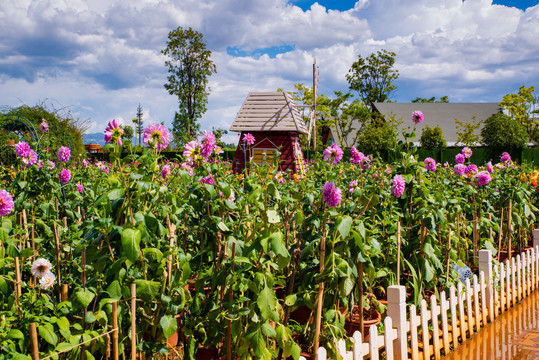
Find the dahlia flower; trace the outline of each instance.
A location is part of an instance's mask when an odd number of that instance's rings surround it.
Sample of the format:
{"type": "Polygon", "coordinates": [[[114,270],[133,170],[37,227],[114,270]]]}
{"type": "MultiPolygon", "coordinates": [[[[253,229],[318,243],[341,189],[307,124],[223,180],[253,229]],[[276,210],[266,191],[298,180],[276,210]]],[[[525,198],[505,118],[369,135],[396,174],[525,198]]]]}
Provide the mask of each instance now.
{"type": "Polygon", "coordinates": [[[505,152],[503,153],[502,154],[502,155],[500,159],[501,162],[506,164],[510,162],[511,161],[511,157],[509,153],[505,152]]]}
{"type": "Polygon", "coordinates": [[[15,152],[18,157],[24,158],[28,157],[29,154],[32,150],[29,145],[28,143],[21,141],[15,145],[15,152]]]}
{"type": "Polygon", "coordinates": [[[476,178],[477,180],[478,185],[483,186],[489,183],[491,180],[492,179],[490,173],[487,171],[482,171],[476,174],[475,176],[475,180],[476,178]]]}
{"type": "Polygon", "coordinates": [[[323,156],[326,161],[331,164],[337,164],[342,158],[344,153],[343,152],[341,148],[335,143],[326,148],[323,156]]]}
{"type": "Polygon", "coordinates": [[[13,199],[10,193],[9,193],[5,190],[0,190],[0,216],[4,216],[9,214],[12,210],[14,208],[14,204],[13,199]]]}
{"type": "Polygon", "coordinates": [[[31,267],[31,271],[34,276],[43,277],[46,273],[50,273],[52,269],[52,264],[46,259],[42,258],[38,258],[32,263],[31,267]]]}
{"type": "Polygon", "coordinates": [[[323,199],[329,207],[337,207],[339,204],[342,198],[342,194],[341,189],[335,187],[334,182],[326,182],[326,183],[323,187],[322,192],[323,190],[323,199]]]}
{"type": "Polygon", "coordinates": [[[463,164],[459,164],[461,163],[454,165],[454,174],[458,176],[463,176],[465,172],[466,166],[463,164]]]}
{"type": "Polygon", "coordinates": [[[414,111],[412,115],[412,119],[415,124],[419,124],[423,121],[424,117],[423,113],[421,111],[417,110],[415,111],[414,111]]]}
{"type": "Polygon", "coordinates": [[[465,158],[470,158],[472,155],[472,150],[468,147],[464,147],[462,150],[462,154],[463,154],[465,158]]]}
{"type": "Polygon", "coordinates": [[[255,139],[253,135],[249,133],[246,133],[244,136],[242,141],[248,144],[249,145],[253,145],[255,143],[255,139]]]}
{"type": "Polygon", "coordinates": [[[40,288],[43,290],[47,290],[53,287],[55,283],[56,279],[55,275],[51,272],[48,272],[41,277],[39,281],[40,285],[40,288]]]}
{"type": "Polygon", "coordinates": [[[171,169],[170,165],[167,164],[162,167],[162,175],[163,179],[167,179],[171,171],[171,169]]]}
{"type": "Polygon", "coordinates": [[[45,119],[43,117],[41,124],[40,123],[40,128],[42,132],[48,132],[49,128],[49,126],[45,119]]]}
{"type": "Polygon", "coordinates": [[[146,128],[143,133],[143,141],[145,145],[150,147],[155,148],[159,151],[165,149],[168,145],[170,141],[170,133],[162,124],[153,123],[146,128]]]}
{"type": "Polygon", "coordinates": [[[358,187],[358,181],[356,180],[354,180],[350,182],[349,187],[349,192],[352,193],[357,189],[358,189],[359,185],[358,187]]]}
{"type": "Polygon", "coordinates": [[[69,161],[71,154],[70,149],[67,147],[63,146],[59,148],[58,153],[58,160],[62,162],[66,163],[69,161]]]}
{"type": "Polygon", "coordinates": [[[59,178],[62,183],[65,184],[70,181],[71,175],[71,174],[69,170],[65,169],[61,171],[59,175],[59,178]]]}
{"type": "Polygon", "coordinates": [[[392,195],[398,198],[404,193],[405,187],[405,182],[404,178],[400,175],[394,175],[396,176],[392,179],[391,192],[392,195]]]}
{"type": "Polygon", "coordinates": [[[462,153],[455,155],[455,162],[458,164],[462,164],[464,163],[466,158],[465,157],[462,153]]]}
{"type": "Polygon", "coordinates": [[[33,165],[37,163],[37,154],[32,150],[30,150],[27,155],[26,157],[21,158],[22,163],[26,166],[28,167],[33,165]]]}
{"type": "Polygon", "coordinates": [[[436,171],[436,162],[433,158],[427,157],[424,161],[425,166],[428,171],[432,172],[436,171]]]}
{"type": "Polygon", "coordinates": [[[204,135],[202,142],[201,155],[206,159],[208,159],[211,155],[214,149],[215,143],[215,135],[212,133],[214,132],[206,131],[205,130],[204,135]]]}
{"type": "Polygon", "coordinates": [[[117,119],[113,119],[113,120],[109,122],[106,129],[105,130],[104,135],[104,139],[106,143],[108,143],[112,141],[120,146],[124,145],[123,144],[121,136],[124,134],[124,130],[121,127],[117,119]]]}
{"type": "Polygon", "coordinates": [[[478,169],[476,165],[472,164],[470,164],[465,168],[464,172],[466,175],[471,174],[473,175],[474,174],[478,172],[478,169]]]}
{"type": "Polygon", "coordinates": [[[351,150],[351,157],[350,162],[356,164],[360,164],[360,163],[365,157],[363,153],[358,151],[355,147],[352,147],[351,150]]]}

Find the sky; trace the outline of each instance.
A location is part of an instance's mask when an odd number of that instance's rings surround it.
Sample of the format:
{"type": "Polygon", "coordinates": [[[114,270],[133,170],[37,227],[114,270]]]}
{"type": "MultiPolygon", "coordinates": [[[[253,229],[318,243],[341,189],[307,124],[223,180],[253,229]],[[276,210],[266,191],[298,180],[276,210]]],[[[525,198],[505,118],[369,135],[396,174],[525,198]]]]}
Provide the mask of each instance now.
{"type": "MultiPolygon", "coordinates": [[[[140,102],[145,125],[161,121],[170,128],[178,103],[177,98],[166,91],[167,72],[161,52],[166,46],[168,32],[178,27],[190,27],[202,33],[218,72],[210,77],[207,111],[199,121],[203,131],[214,127],[228,130],[249,91],[293,91],[296,83],[312,84],[312,63],[315,56],[319,70],[319,92],[332,97],[335,91],[348,91],[346,75],[354,61],[382,49],[396,53],[395,69],[399,71],[399,77],[394,83],[397,87],[389,99],[399,102],[409,102],[417,97],[425,98],[447,96],[451,102],[500,102],[504,94],[517,92],[520,85],[539,87],[539,1],[444,0],[226,0],[2,0],[0,7],[0,106],[4,108],[22,105],[44,104],[52,110],[61,109],[87,122],[87,133],[103,132],[109,120],[116,118],[131,126],[140,102]]],[[[238,136],[229,132],[224,141],[236,143],[238,136]]]]}

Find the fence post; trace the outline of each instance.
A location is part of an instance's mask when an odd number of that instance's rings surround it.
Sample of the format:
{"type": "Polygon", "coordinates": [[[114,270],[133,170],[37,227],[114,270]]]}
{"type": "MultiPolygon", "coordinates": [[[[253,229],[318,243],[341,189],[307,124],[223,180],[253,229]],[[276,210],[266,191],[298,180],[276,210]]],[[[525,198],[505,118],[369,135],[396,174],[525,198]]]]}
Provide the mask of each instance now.
{"type": "Polygon", "coordinates": [[[493,288],[493,278],[492,255],[492,251],[484,249],[479,251],[479,271],[483,271],[484,275],[484,280],[486,284],[486,301],[488,305],[488,313],[490,322],[494,321],[495,313],[494,315],[493,288]]]}
{"type": "Polygon", "coordinates": [[[534,229],[533,232],[533,247],[539,246],[539,229],[534,229]]]}
{"type": "Polygon", "coordinates": [[[391,318],[393,325],[397,330],[397,338],[395,339],[393,344],[395,359],[399,360],[403,360],[407,359],[407,336],[406,307],[406,292],[404,286],[396,285],[388,286],[387,292],[388,306],[388,316],[391,318]]]}

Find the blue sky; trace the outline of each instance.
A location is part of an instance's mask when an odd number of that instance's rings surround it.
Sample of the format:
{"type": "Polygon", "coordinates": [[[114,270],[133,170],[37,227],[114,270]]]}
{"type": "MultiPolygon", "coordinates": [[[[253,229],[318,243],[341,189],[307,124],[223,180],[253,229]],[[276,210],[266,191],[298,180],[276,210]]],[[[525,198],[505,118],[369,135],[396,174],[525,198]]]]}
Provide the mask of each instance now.
{"type": "MultiPolygon", "coordinates": [[[[536,1],[451,0],[346,0],[339,1],[271,0],[3,0],[0,12],[0,106],[43,103],[54,109],[70,110],[73,116],[87,121],[89,133],[104,131],[108,121],[117,118],[130,126],[139,102],[143,109],[145,123],[162,122],[171,127],[178,100],[164,89],[167,73],[160,50],[165,47],[168,32],[178,26],[191,27],[203,34],[219,72],[210,78],[210,95],[206,112],[200,121],[203,130],[210,130],[212,126],[228,129],[249,91],[273,91],[279,88],[291,91],[296,83],[310,84],[312,80],[312,62],[315,55],[320,71],[319,91],[331,97],[336,90],[347,91],[346,74],[359,55],[364,57],[381,49],[397,53],[395,66],[400,75],[395,83],[397,90],[390,96],[393,101],[408,102],[417,97],[448,96],[451,102],[499,102],[505,94],[516,92],[520,86],[539,86],[539,6],[536,1]]],[[[227,141],[236,141],[237,135],[230,134],[227,141]]]]}

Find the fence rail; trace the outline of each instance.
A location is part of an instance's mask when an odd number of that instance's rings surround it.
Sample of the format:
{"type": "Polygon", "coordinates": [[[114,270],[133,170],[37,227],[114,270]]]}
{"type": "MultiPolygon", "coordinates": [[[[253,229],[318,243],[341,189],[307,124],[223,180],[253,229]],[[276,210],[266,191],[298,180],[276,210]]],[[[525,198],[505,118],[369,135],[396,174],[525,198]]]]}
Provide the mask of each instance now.
{"type": "MultiPolygon", "coordinates": [[[[388,301],[388,315],[384,321],[385,334],[379,335],[377,327],[371,326],[369,330],[369,342],[363,342],[361,334],[356,331],[353,336],[353,349],[346,349],[345,340],[340,340],[337,347],[340,355],[345,360],[358,360],[368,356],[372,359],[377,360],[383,351],[387,360],[400,360],[438,359],[448,354],[489,323],[527,297],[539,287],[539,230],[534,230],[534,247],[504,262],[494,264],[491,250],[479,250],[479,276],[475,275],[464,283],[459,282],[457,287],[452,286],[447,293],[441,291],[439,300],[432,294],[428,302],[423,299],[418,310],[415,305],[406,306],[405,298],[406,292],[404,286],[391,286],[387,289],[388,301]]],[[[320,347],[317,351],[317,360],[327,360],[327,351],[320,347]]]]}

